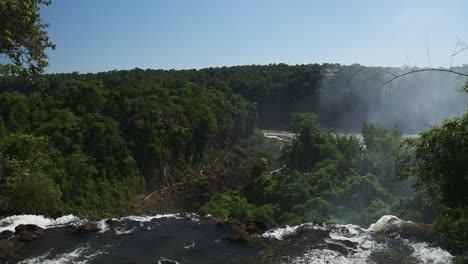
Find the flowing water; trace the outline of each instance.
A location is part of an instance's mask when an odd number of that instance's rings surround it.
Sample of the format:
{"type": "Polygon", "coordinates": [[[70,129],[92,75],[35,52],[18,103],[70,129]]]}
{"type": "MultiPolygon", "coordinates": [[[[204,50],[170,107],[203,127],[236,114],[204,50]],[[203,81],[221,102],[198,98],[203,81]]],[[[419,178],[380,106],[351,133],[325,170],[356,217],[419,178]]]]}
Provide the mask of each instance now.
{"type": "MultiPolygon", "coordinates": [[[[276,140],[287,142],[292,141],[292,140],[295,136],[294,132],[289,131],[273,130],[262,130],[263,133],[265,137],[276,140]]],[[[351,132],[331,132],[334,134],[342,136],[345,135],[349,136],[353,136],[358,140],[360,144],[364,144],[364,138],[362,134],[361,133],[351,132]]],[[[416,134],[406,134],[401,136],[403,139],[408,138],[414,138],[419,136],[416,134]]]]}
{"type": "Polygon", "coordinates": [[[400,220],[392,216],[385,216],[367,229],[354,225],[321,224],[307,223],[297,226],[273,229],[267,231],[261,235],[269,241],[276,242],[264,250],[260,247],[234,241],[228,238],[232,235],[228,228],[215,225],[212,218],[189,214],[177,214],[173,215],[133,216],[98,222],[101,232],[76,235],[66,225],[81,220],[71,215],[53,219],[30,215],[12,216],[0,220],[0,232],[13,229],[20,224],[35,224],[47,229],[45,234],[37,240],[25,243],[17,256],[7,261],[14,263],[158,263],[162,264],[175,263],[380,263],[396,263],[400,264],[411,263],[451,263],[452,257],[449,253],[429,243],[411,239],[404,239],[397,236],[391,236],[374,231],[384,229],[392,225],[398,225],[400,220]],[[274,254],[265,255],[266,251],[274,254]]]}

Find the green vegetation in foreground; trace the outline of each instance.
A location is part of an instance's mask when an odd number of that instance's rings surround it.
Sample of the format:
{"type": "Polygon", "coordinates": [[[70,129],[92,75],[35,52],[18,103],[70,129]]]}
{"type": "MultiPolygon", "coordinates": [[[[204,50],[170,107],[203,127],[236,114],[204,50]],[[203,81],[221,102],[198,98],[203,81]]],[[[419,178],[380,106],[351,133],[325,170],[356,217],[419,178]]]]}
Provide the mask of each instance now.
{"type": "MultiPolygon", "coordinates": [[[[41,92],[0,92],[0,214],[12,214],[31,213],[54,215],[72,213],[80,216],[99,217],[118,214],[124,204],[136,195],[146,190],[151,191],[182,179],[192,167],[202,163],[206,158],[215,156],[218,151],[230,149],[238,140],[251,134],[256,123],[256,108],[223,85],[208,88],[183,81],[152,82],[147,80],[136,81],[131,84],[119,85],[118,80],[126,76],[116,75],[112,86],[96,80],[94,75],[78,76],[68,75],[66,79],[61,76],[51,77],[48,86],[41,92]]],[[[17,85],[19,90],[27,90],[30,84],[19,79],[5,79],[2,86],[17,85]]]]}
{"type": "Polygon", "coordinates": [[[420,134],[419,138],[406,140],[405,144],[406,150],[400,161],[403,172],[403,177],[410,175],[416,176],[418,180],[416,186],[418,191],[430,194],[433,202],[440,204],[439,214],[434,223],[434,227],[439,236],[441,244],[457,253],[461,253],[468,250],[468,135],[468,111],[461,117],[446,120],[442,126],[432,128],[420,134]]]}
{"type": "Polygon", "coordinates": [[[366,147],[361,146],[355,137],[338,135],[323,130],[317,125],[318,117],[312,113],[293,114],[291,127],[298,135],[289,146],[284,146],[282,159],[285,165],[282,169],[273,172],[263,171],[248,185],[237,193],[226,193],[217,195],[200,211],[229,219],[250,220],[259,216],[264,222],[290,225],[313,221],[321,222],[328,221],[366,225],[374,222],[384,214],[404,214],[405,219],[423,220],[422,213],[409,208],[415,198],[409,181],[403,183],[395,181],[395,154],[400,147],[401,134],[395,130],[388,130],[364,123],[363,134],[366,147]]]}
{"type": "Polygon", "coordinates": [[[298,135],[283,152],[283,159],[285,167],[273,173],[263,172],[249,185],[237,192],[229,192],[216,195],[201,209],[201,213],[209,213],[226,219],[242,221],[256,219],[272,224],[293,225],[311,221],[322,222],[327,221],[358,224],[366,226],[385,214],[393,214],[405,219],[419,222],[434,223],[434,229],[441,244],[456,254],[466,251],[468,247],[467,189],[468,165],[468,112],[463,117],[447,120],[442,127],[435,127],[420,134],[420,138],[408,139],[401,145],[401,134],[395,130],[388,130],[365,123],[362,130],[366,147],[361,147],[356,138],[349,136],[341,136],[324,131],[317,124],[318,116],[308,113],[293,115],[291,127],[298,135]]]}

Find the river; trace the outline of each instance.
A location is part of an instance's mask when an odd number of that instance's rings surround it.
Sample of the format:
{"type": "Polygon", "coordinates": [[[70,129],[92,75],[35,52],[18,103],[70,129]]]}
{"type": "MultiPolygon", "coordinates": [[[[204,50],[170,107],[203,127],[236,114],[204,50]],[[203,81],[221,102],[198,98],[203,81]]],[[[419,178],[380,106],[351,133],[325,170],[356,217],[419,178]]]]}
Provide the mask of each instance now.
{"type": "MultiPolygon", "coordinates": [[[[294,133],[290,131],[278,130],[260,130],[263,132],[264,136],[268,138],[286,142],[290,141],[295,137],[294,133]]],[[[342,135],[352,136],[356,137],[360,144],[364,145],[364,138],[362,134],[361,133],[353,132],[331,132],[334,134],[344,136],[342,135]]],[[[414,138],[419,136],[416,134],[406,134],[401,136],[403,139],[408,138],[414,138]]]]}
{"type": "Polygon", "coordinates": [[[451,263],[452,257],[449,253],[430,243],[414,239],[406,239],[376,231],[401,224],[401,220],[393,216],[385,216],[367,229],[354,225],[323,224],[307,223],[297,226],[271,229],[259,235],[280,246],[273,246],[264,251],[259,247],[229,239],[231,232],[228,228],[214,225],[211,217],[191,214],[172,214],[174,215],[133,216],[98,222],[100,232],[76,235],[66,226],[81,219],[70,215],[55,219],[32,215],[11,216],[0,220],[0,232],[13,229],[20,224],[35,224],[47,229],[44,235],[35,241],[26,243],[16,256],[7,260],[13,263],[157,263],[161,264],[178,263],[294,263],[373,263],[380,264],[395,263],[402,264],[425,263],[451,263]],[[274,254],[265,255],[266,251],[274,254]]]}

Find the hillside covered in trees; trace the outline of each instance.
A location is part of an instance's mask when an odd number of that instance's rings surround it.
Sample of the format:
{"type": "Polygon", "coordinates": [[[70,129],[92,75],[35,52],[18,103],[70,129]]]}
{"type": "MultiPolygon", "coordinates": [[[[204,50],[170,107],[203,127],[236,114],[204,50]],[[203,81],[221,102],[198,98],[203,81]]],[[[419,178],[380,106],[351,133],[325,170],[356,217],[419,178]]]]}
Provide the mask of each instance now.
{"type": "MultiPolygon", "coordinates": [[[[74,251],[60,252],[46,242],[34,262],[49,261],[53,256],[72,262],[107,254],[109,248],[134,258],[157,248],[169,249],[158,259],[149,252],[152,261],[180,263],[166,258],[166,254],[182,255],[193,250],[200,256],[199,242],[193,235],[189,246],[185,240],[161,247],[158,238],[149,248],[147,233],[160,224],[144,218],[113,218],[126,215],[192,212],[207,216],[203,221],[209,233],[219,226],[231,231],[230,241],[242,241],[261,248],[262,263],[269,261],[282,241],[268,239],[267,228],[295,225],[293,234],[300,242],[289,249],[307,248],[299,259],[309,262],[313,252],[347,261],[356,258],[379,262],[414,263],[425,258],[434,263],[437,257],[421,258],[421,252],[443,252],[445,262],[468,263],[468,132],[467,91],[468,65],[452,67],[453,58],[468,48],[459,37],[447,69],[432,67],[428,36],[425,43],[430,68],[400,67],[368,67],[357,64],[254,65],[182,70],[118,70],[88,74],[70,73],[44,74],[49,62],[49,49],[56,49],[48,34],[49,23],[42,20],[43,7],[51,5],[51,0],[0,1],[0,217],[0,263],[5,262],[23,249],[24,243],[44,236],[44,228],[30,224],[13,226],[12,217],[55,217],[72,214],[83,219],[102,219],[109,231],[103,248],[80,239],[83,248],[65,242],[74,251]],[[134,232],[142,237],[142,247],[134,243],[133,252],[120,252],[130,250],[120,237],[134,232]],[[291,140],[265,137],[261,130],[291,130],[291,140]],[[119,224],[133,222],[140,224],[126,230],[119,224]],[[377,221],[367,229],[330,223],[354,224],[366,227],[377,221]],[[108,236],[114,236],[118,242],[109,244],[108,236]],[[360,138],[346,132],[362,132],[360,138]],[[439,245],[453,254],[440,250],[439,245]]],[[[120,4],[104,7],[120,21],[129,22],[124,27],[113,25],[112,16],[104,16],[98,5],[90,7],[80,2],[80,8],[62,5],[64,27],[62,44],[71,40],[72,35],[91,42],[82,45],[74,43],[66,55],[95,54],[82,60],[89,67],[94,59],[109,66],[116,55],[129,55],[126,60],[138,59],[136,65],[142,65],[148,55],[162,51],[164,40],[183,44],[212,39],[213,31],[237,33],[223,28],[202,32],[190,27],[192,16],[176,6],[155,9],[164,13],[137,11],[138,17],[122,19],[120,4]],[[83,27],[85,31],[69,23],[65,8],[78,13],[84,9],[94,23],[83,27]],[[175,18],[184,27],[181,31],[158,28],[163,20],[171,21],[175,18]],[[158,36],[156,48],[141,49],[133,44],[149,44],[152,36],[158,36]],[[130,53],[113,35],[132,40],[130,53]],[[87,33],[104,27],[106,36],[101,39],[87,33]],[[110,56],[96,57],[108,48],[117,52],[110,56]],[[192,35],[198,37],[174,40],[171,35],[192,35]],[[112,27],[93,19],[91,10],[112,27]],[[142,32],[143,41],[129,37],[142,32]],[[133,29],[130,23],[147,19],[133,29]],[[136,28],[155,30],[146,33],[136,28]],[[126,32],[112,32],[123,27],[126,32]],[[190,34],[183,34],[188,27],[190,34]]],[[[106,231],[95,222],[67,216],[75,233],[106,231]]],[[[269,24],[261,29],[291,30],[282,19],[267,20],[255,13],[269,24]]],[[[188,59],[199,52],[185,52],[175,45],[169,66],[178,57],[188,59]]],[[[219,245],[225,243],[191,227],[195,236],[219,245]]],[[[235,14],[235,25],[254,26],[251,19],[241,19],[235,14]]],[[[167,225],[152,234],[167,242],[167,225]]],[[[287,40],[307,47],[306,34],[300,32],[301,41],[287,40]]],[[[54,226],[47,235],[62,233],[63,227],[54,226]]],[[[176,220],[198,223],[190,214],[176,220]]],[[[342,27],[341,23],[321,23],[323,32],[331,25],[342,27]]],[[[169,234],[186,231],[178,224],[169,234]]],[[[250,44],[248,49],[237,55],[251,56],[250,44]]],[[[332,53],[345,49],[330,45],[332,53]]],[[[303,50],[296,57],[304,58],[309,51],[303,50]]],[[[229,42],[239,44],[247,41],[241,38],[229,42]]],[[[286,261],[293,257],[286,246],[286,261]]],[[[82,58],[60,57],[67,62],[82,58]]],[[[64,242],[51,236],[58,247],[64,242]]],[[[213,47],[208,43],[200,42],[200,47],[213,47]]],[[[372,22],[355,28],[372,27],[372,22]]],[[[204,258],[214,260],[210,251],[204,258]]],[[[325,43],[334,37],[320,38],[325,43]]],[[[264,43],[278,43],[268,38],[264,43]]],[[[355,2],[348,10],[360,6],[355,2]]],[[[215,54],[210,50],[202,56],[215,54]]],[[[379,23],[378,32],[385,30],[379,23]]]]}
{"type": "MultiPolygon", "coordinates": [[[[395,87],[386,87],[378,84],[388,71],[400,72],[404,69],[332,65],[304,65],[292,66],[280,65],[229,67],[179,71],[147,70],[114,71],[92,74],[62,74],[44,75],[42,81],[34,84],[23,78],[3,76],[0,85],[0,214],[29,213],[56,215],[70,213],[94,218],[126,214],[138,195],[191,180],[210,170],[219,178],[214,185],[172,194],[172,203],[184,197],[189,201],[188,209],[237,221],[259,220],[274,225],[297,224],[310,221],[352,223],[365,226],[386,214],[394,214],[406,219],[428,223],[435,221],[444,243],[459,253],[466,244],[466,238],[452,235],[466,226],[466,195],[460,173],[466,172],[465,156],[453,161],[460,171],[446,176],[456,180],[459,190],[451,194],[452,186],[446,179],[425,178],[427,171],[446,171],[447,168],[432,168],[426,160],[426,146],[432,146],[433,137],[452,137],[437,127],[402,147],[402,131],[381,128],[399,126],[411,132],[424,126],[463,112],[466,106],[466,97],[455,88],[456,97],[451,96],[449,91],[437,91],[444,81],[456,86],[461,81],[430,72],[410,78],[395,87]],[[274,145],[261,135],[259,128],[289,128],[298,136],[289,144],[274,145]],[[330,133],[329,128],[363,132],[364,146],[354,137],[330,133]],[[450,105],[433,115],[423,114],[423,110],[437,108],[439,103],[450,105]],[[441,195],[440,199],[431,198],[429,194],[436,191],[441,195]],[[429,104],[441,93],[436,105],[429,104]],[[427,100],[428,104],[413,105],[427,100]],[[406,112],[416,114],[409,118],[406,112]],[[236,171],[227,175],[226,170],[236,171]]],[[[448,129],[463,128],[463,120],[447,121],[444,126],[448,129]]],[[[448,154],[443,151],[436,158],[441,165],[448,154]]],[[[447,144],[462,141],[445,138],[447,144]]]]}
{"type": "MultiPolygon", "coordinates": [[[[464,112],[467,96],[459,93],[459,89],[464,85],[464,79],[448,73],[431,71],[409,75],[389,85],[382,85],[394,75],[412,70],[408,68],[368,67],[356,64],[348,66],[336,64],[315,64],[291,66],[284,64],[263,65],[210,68],[198,70],[147,70],[137,69],[126,71],[115,71],[92,74],[58,74],[47,77],[54,79],[75,79],[85,81],[93,80],[102,82],[104,86],[116,89],[136,83],[182,80],[210,88],[224,85],[247,100],[255,104],[259,115],[258,125],[262,129],[289,129],[291,113],[300,112],[313,112],[320,116],[320,126],[346,131],[360,131],[363,122],[368,121],[389,128],[397,127],[405,133],[414,134],[435,125],[441,124],[445,118],[459,116],[464,112]]],[[[468,66],[452,68],[456,71],[468,73],[468,66]]],[[[27,90],[31,87],[18,84],[13,89],[27,90]]]]}
{"type": "Polygon", "coordinates": [[[14,91],[0,93],[0,160],[1,179],[0,184],[1,193],[0,206],[2,213],[43,213],[50,214],[73,213],[81,215],[101,215],[115,211],[122,202],[145,190],[155,190],[172,182],[187,169],[221,150],[230,148],[237,140],[252,133],[257,120],[255,107],[223,85],[209,88],[178,80],[157,82],[144,78],[140,81],[112,86],[108,83],[84,76],[61,75],[50,77],[47,89],[39,93],[29,86],[7,81],[2,83],[2,87],[10,84],[22,93],[14,91]]]}
{"type": "Polygon", "coordinates": [[[359,132],[364,121],[371,121],[385,127],[400,127],[412,132],[428,124],[439,123],[446,117],[463,112],[466,97],[452,94],[458,92],[456,88],[449,90],[450,86],[463,85],[462,80],[454,80],[452,76],[443,73],[429,72],[409,77],[397,87],[385,87],[380,83],[390,72],[399,73],[405,69],[337,65],[333,64],[288,66],[284,64],[212,68],[197,70],[143,70],[115,71],[92,74],[61,74],[45,75],[42,82],[32,84],[27,79],[4,76],[0,84],[0,130],[4,173],[18,176],[3,179],[4,197],[2,211],[39,212],[44,208],[14,205],[15,201],[26,199],[19,196],[28,194],[20,183],[27,182],[32,173],[43,175],[39,182],[46,187],[37,190],[49,190],[50,197],[44,199],[44,205],[51,212],[60,208],[65,212],[90,211],[87,206],[98,204],[101,208],[91,208],[95,212],[109,210],[143,190],[155,190],[174,182],[196,164],[200,164],[208,157],[215,157],[218,151],[229,149],[240,139],[250,136],[255,128],[290,129],[291,115],[296,112],[314,112],[319,116],[318,123],[323,127],[359,132]],[[434,109],[439,109],[431,115],[426,112],[434,109]]]}

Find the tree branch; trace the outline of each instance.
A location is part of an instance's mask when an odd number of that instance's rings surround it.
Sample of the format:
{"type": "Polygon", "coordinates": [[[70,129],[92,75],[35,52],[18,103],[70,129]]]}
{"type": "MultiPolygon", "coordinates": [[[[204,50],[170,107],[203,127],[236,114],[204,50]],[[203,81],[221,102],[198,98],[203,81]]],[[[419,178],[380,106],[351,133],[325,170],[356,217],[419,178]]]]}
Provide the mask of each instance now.
{"type": "Polygon", "coordinates": [[[468,78],[468,74],[451,70],[452,69],[439,69],[430,68],[426,69],[412,70],[411,71],[401,74],[398,75],[385,82],[384,85],[391,84],[391,82],[402,77],[407,76],[405,75],[421,72],[434,71],[443,72],[447,72],[459,75],[459,76],[463,76],[468,78]]]}

